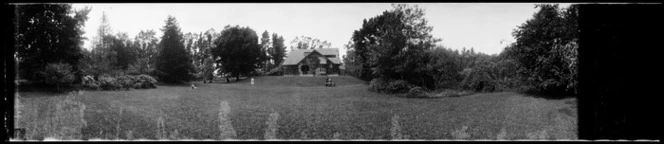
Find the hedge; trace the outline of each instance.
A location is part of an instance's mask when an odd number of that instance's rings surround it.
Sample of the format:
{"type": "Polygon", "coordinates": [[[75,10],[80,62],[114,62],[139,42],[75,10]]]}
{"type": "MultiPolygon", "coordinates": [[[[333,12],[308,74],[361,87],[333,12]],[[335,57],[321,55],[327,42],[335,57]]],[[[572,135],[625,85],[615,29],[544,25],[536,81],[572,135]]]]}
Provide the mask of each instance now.
{"type": "Polygon", "coordinates": [[[95,80],[89,76],[84,78],[83,85],[86,88],[96,90],[112,90],[129,89],[133,88],[134,89],[139,89],[156,88],[156,80],[152,77],[148,75],[123,75],[114,77],[108,76],[102,76],[97,80],[95,80]]]}

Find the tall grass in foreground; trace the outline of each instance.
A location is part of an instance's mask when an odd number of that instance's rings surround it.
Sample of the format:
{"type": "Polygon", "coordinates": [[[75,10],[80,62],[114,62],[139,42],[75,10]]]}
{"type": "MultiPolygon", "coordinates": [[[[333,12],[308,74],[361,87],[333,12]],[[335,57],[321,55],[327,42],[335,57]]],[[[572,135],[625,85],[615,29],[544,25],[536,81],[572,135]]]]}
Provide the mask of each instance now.
{"type": "Polygon", "coordinates": [[[87,125],[87,123],[84,119],[84,114],[86,107],[86,105],[74,99],[77,93],[73,93],[68,96],[61,102],[56,104],[55,124],[57,132],[55,137],[61,139],[81,139],[82,137],[81,129],[87,125]]]}
{"type": "MultiPolygon", "coordinates": [[[[17,111],[27,113],[18,113],[20,117],[16,117],[17,127],[26,128],[26,139],[58,139],[63,140],[82,139],[81,129],[87,126],[87,122],[84,118],[84,113],[86,109],[86,105],[77,100],[78,92],[73,92],[65,96],[63,100],[54,99],[55,105],[53,110],[53,105],[48,104],[44,105],[34,104],[27,106],[23,104],[22,105],[18,99],[17,111]],[[38,110],[39,106],[45,106],[46,110],[43,115],[39,115],[38,110]],[[21,117],[20,114],[29,114],[21,117]],[[26,123],[19,124],[24,121],[26,123]]],[[[17,98],[21,96],[17,96],[17,98]]]]}

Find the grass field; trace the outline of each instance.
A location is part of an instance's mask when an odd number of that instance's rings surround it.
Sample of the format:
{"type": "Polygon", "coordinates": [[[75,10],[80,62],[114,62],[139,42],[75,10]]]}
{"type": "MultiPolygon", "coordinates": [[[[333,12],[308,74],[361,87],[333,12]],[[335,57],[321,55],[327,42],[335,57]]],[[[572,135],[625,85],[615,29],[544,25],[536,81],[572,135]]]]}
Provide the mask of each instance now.
{"type": "Polygon", "coordinates": [[[20,117],[17,121],[17,127],[27,128],[27,139],[42,139],[48,137],[82,139],[290,139],[577,139],[576,110],[576,100],[572,98],[551,100],[511,92],[485,93],[449,98],[425,99],[406,98],[369,92],[365,83],[353,77],[333,77],[338,87],[324,87],[324,77],[256,77],[254,86],[247,80],[227,84],[220,81],[210,84],[194,82],[198,88],[194,91],[188,86],[160,86],[155,89],[120,91],[83,91],[72,94],[63,94],[40,92],[20,92],[19,104],[20,117]]]}

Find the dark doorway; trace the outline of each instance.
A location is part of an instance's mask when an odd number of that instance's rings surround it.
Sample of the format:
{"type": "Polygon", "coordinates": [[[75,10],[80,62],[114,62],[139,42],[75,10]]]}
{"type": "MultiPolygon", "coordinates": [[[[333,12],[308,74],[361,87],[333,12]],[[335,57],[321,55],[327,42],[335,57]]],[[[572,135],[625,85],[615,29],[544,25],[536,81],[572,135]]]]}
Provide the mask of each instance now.
{"type": "Polygon", "coordinates": [[[301,66],[302,75],[303,74],[308,74],[309,69],[308,65],[305,65],[301,66]]]}

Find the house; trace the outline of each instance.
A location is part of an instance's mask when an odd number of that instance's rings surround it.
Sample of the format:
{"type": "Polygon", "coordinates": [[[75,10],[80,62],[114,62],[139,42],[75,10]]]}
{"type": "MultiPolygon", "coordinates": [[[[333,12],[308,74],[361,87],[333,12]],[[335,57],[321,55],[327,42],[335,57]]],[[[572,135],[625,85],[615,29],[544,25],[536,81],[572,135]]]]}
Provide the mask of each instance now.
{"type": "Polygon", "coordinates": [[[284,75],[336,75],[340,74],[340,69],[338,68],[342,65],[341,60],[339,57],[339,49],[335,48],[325,48],[321,49],[309,49],[293,50],[287,55],[287,59],[281,64],[284,75]]]}

